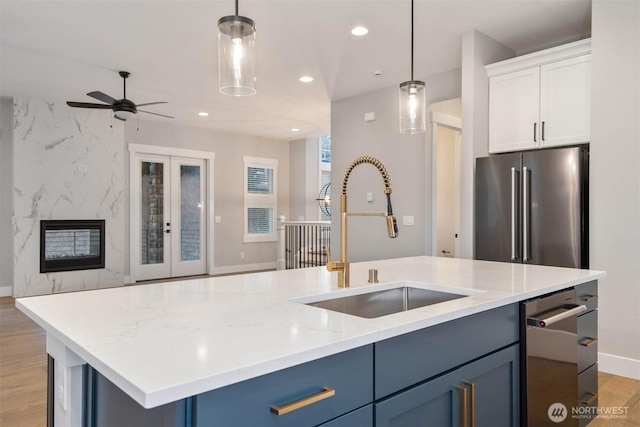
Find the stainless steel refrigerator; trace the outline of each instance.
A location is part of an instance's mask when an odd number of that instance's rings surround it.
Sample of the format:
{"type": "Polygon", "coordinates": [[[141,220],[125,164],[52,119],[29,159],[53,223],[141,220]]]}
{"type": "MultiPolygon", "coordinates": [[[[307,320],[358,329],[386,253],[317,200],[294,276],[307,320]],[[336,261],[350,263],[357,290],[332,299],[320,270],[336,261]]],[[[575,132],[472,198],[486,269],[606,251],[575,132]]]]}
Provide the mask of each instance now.
{"type": "Polygon", "coordinates": [[[476,159],[475,186],[475,259],[579,268],[589,268],[588,231],[588,165],[589,157],[588,146],[547,149],[494,155],[476,159]]]}

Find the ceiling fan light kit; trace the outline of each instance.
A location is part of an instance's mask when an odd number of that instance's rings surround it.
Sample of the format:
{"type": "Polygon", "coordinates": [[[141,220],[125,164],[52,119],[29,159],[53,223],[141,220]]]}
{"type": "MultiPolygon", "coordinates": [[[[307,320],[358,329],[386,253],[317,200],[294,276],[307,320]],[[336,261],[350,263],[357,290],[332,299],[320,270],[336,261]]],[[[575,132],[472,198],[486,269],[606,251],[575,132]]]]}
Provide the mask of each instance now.
{"type": "Polygon", "coordinates": [[[238,0],[235,0],[235,15],[225,16],[218,20],[218,53],[219,89],[222,94],[234,96],[248,96],[256,93],[256,53],[255,44],[256,36],[255,23],[252,19],[238,15],[238,0]]]}
{"type": "Polygon", "coordinates": [[[174,117],[162,114],[141,110],[138,109],[139,106],[144,106],[160,104],[164,104],[168,102],[155,102],[140,104],[137,105],[133,102],[126,98],[126,80],[131,74],[125,71],[120,71],[119,74],[123,79],[123,99],[118,100],[100,91],[95,91],[87,93],[87,95],[105,103],[106,104],[89,103],[69,101],[66,103],[71,107],[80,108],[103,109],[111,109],[114,113],[114,118],[125,121],[140,112],[146,113],[168,118],[174,118],[174,117]]]}
{"type": "Polygon", "coordinates": [[[400,132],[406,134],[416,134],[425,132],[426,128],[426,110],[425,81],[414,80],[413,71],[414,57],[413,59],[414,43],[413,15],[414,9],[413,0],[411,0],[411,80],[401,83],[399,89],[399,116],[400,132]]]}

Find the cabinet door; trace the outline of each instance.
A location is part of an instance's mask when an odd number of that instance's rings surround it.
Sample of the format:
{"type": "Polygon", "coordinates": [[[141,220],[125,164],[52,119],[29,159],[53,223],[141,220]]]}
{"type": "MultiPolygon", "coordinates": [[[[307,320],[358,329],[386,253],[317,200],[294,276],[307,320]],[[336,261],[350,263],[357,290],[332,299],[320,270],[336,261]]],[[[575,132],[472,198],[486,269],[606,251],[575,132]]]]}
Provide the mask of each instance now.
{"type": "Polygon", "coordinates": [[[577,144],[589,142],[590,138],[591,102],[591,54],[543,65],[540,69],[541,98],[540,113],[540,120],[541,132],[540,136],[541,146],[551,146],[577,144]]]}
{"type": "Polygon", "coordinates": [[[408,390],[381,401],[375,404],[375,413],[376,427],[394,427],[437,426],[449,426],[460,425],[462,405],[462,395],[455,386],[459,381],[460,370],[456,370],[450,373],[416,386],[408,390]]]}
{"type": "Polygon", "coordinates": [[[470,394],[468,415],[471,421],[471,425],[493,427],[508,427],[520,424],[519,400],[519,345],[515,345],[480,359],[461,368],[461,376],[464,386],[469,389],[470,394]]]}
{"type": "Polygon", "coordinates": [[[538,126],[540,98],[539,94],[540,82],[540,70],[538,66],[531,68],[490,78],[489,87],[489,151],[493,153],[536,148],[539,144],[539,131],[538,126]]]}

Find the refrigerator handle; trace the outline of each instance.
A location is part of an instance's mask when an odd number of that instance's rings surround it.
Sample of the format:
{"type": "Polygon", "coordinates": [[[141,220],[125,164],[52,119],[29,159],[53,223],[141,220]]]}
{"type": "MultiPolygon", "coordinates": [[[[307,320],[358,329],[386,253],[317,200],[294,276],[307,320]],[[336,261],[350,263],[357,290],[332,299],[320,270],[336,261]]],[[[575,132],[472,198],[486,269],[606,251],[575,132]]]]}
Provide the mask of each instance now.
{"type": "Polygon", "coordinates": [[[517,171],[515,167],[512,167],[511,170],[511,261],[517,261],[517,244],[516,240],[517,226],[517,190],[518,186],[517,177],[517,171]]]}
{"type": "Polygon", "coordinates": [[[522,207],[523,229],[522,233],[523,237],[523,262],[530,261],[529,254],[529,187],[528,189],[529,183],[528,177],[529,171],[527,167],[523,167],[522,203],[522,207]]]}

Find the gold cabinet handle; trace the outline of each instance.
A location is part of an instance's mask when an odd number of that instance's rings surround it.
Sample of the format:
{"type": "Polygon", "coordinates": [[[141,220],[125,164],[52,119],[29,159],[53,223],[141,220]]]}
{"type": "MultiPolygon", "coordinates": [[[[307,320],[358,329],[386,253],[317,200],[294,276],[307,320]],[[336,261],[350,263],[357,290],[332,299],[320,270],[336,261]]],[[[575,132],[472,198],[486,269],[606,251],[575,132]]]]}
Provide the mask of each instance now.
{"type": "Polygon", "coordinates": [[[471,382],[467,381],[464,381],[465,386],[469,386],[470,392],[469,407],[470,405],[470,427],[475,427],[475,384],[471,382]]]}
{"type": "Polygon", "coordinates": [[[282,406],[274,405],[270,405],[270,411],[275,414],[279,416],[292,412],[312,404],[322,400],[326,399],[335,395],[335,389],[325,386],[322,391],[290,403],[288,403],[282,406]]]}
{"type": "Polygon", "coordinates": [[[598,299],[598,295],[586,295],[581,298],[581,300],[586,302],[590,301],[594,299],[598,299]]]}
{"type": "Polygon", "coordinates": [[[588,338],[579,344],[582,346],[587,347],[588,347],[596,343],[597,343],[598,339],[596,338],[588,338]]]}
{"type": "Polygon", "coordinates": [[[598,399],[598,393],[588,393],[591,395],[586,399],[581,401],[580,403],[586,405],[591,405],[594,401],[598,399]]]}
{"type": "Polygon", "coordinates": [[[466,427],[467,425],[467,391],[466,387],[456,386],[456,388],[461,394],[462,414],[461,425],[462,427],[466,427]]]}

